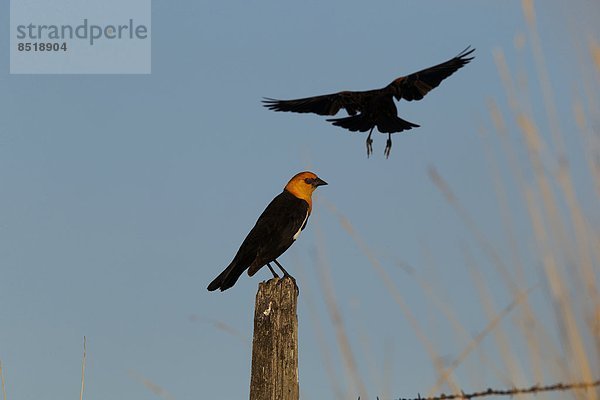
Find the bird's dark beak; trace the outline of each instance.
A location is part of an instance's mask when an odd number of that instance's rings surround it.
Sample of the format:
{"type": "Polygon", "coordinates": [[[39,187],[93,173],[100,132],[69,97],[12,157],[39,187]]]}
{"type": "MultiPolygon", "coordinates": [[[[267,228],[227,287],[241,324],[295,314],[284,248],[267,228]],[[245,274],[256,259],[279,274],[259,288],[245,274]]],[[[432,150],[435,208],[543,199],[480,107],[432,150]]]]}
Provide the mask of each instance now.
{"type": "Polygon", "coordinates": [[[313,182],[313,186],[316,187],[326,185],[328,185],[328,183],[321,179],[317,177],[318,178],[315,178],[313,182]]]}

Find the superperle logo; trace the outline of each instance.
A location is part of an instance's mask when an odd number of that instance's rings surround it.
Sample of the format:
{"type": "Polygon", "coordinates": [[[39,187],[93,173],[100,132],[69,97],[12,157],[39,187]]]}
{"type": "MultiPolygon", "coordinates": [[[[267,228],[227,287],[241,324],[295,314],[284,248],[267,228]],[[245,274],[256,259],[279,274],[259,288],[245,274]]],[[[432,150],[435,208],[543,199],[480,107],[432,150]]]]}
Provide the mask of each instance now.
{"type": "Polygon", "coordinates": [[[37,40],[59,40],[74,39],[87,40],[92,47],[98,40],[121,40],[125,39],[130,40],[143,40],[148,38],[149,34],[149,30],[147,26],[143,24],[135,24],[133,19],[129,19],[127,24],[107,24],[103,25],[89,24],[86,17],[81,24],[74,26],[70,24],[57,25],[37,24],[33,23],[16,25],[16,38],[20,40],[26,39],[37,40]]]}

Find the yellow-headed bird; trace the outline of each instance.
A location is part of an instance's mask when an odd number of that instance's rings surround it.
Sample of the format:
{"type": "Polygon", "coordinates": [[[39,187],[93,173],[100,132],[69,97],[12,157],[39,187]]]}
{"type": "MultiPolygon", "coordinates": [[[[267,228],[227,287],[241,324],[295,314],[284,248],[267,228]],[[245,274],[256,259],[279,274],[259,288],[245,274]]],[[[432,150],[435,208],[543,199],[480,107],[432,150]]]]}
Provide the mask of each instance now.
{"type": "Polygon", "coordinates": [[[317,187],[328,184],[312,172],[302,172],[295,175],[287,184],[282,193],[275,197],[262,213],[254,226],[243,242],[234,258],[227,268],[209,284],[207,290],[212,291],[219,289],[223,291],[233,286],[244,271],[248,268],[248,275],[252,276],[266,264],[276,278],[278,276],[269,263],[274,262],[283,272],[285,277],[291,277],[276,259],[287,250],[298,237],[300,233],[305,227],[312,209],[312,194],[317,187]]]}

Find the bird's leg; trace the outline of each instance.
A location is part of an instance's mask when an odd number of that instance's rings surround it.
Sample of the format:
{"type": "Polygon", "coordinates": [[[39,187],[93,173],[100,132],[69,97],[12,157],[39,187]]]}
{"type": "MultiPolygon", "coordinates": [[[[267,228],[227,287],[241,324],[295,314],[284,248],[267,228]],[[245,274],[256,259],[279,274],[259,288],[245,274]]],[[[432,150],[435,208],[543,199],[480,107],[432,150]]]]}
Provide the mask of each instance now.
{"type": "Polygon", "coordinates": [[[374,128],[374,125],[369,132],[369,134],[366,141],[367,153],[368,158],[372,152],[372,146],[373,140],[371,139],[371,135],[374,128]]]}
{"type": "Polygon", "coordinates": [[[275,259],[274,261],[275,263],[281,270],[284,274],[284,277],[290,277],[292,278],[290,274],[286,271],[280,263],[275,259]]]}
{"type": "Polygon", "coordinates": [[[274,261],[277,266],[281,269],[284,274],[284,275],[282,278],[282,280],[287,277],[289,277],[293,282],[297,289],[297,286],[295,278],[290,275],[276,259],[274,261]]]}
{"type": "Polygon", "coordinates": [[[386,146],[384,152],[384,156],[385,154],[386,158],[390,158],[389,157],[392,145],[391,134],[392,133],[388,133],[388,138],[386,144],[386,146]]]}
{"type": "Polygon", "coordinates": [[[270,263],[267,263],[267,265],[269,269],[273,275],[274,278],[280,278],[279,276],[274,270],[271,266],[270,263]]]}

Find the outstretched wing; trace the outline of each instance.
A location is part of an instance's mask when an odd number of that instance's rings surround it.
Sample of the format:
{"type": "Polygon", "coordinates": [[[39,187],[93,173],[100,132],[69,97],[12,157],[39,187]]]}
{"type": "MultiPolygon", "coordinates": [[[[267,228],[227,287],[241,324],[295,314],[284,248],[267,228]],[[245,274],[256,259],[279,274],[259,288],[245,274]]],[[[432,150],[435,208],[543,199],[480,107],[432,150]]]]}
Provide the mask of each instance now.
{"type": "Polygon", "coordinates": [[[471,61],[475,57],[467,57],[475,51],[475,49],[469,50],[470,46],[455,57],[445,62],[409,75],[395,79],[387,88],[392,92],[396,100],[404,99],[409,101],[422,99],[427,93],[439,85],[445,79],[471,61]]]}
{"type": "Polygon", "coordinates": [[[364,92],[341,91],[342,92],[292,100],[281,100],[266,98],[263,101],[263,105],[269,109],[275,111],[281,111],[301,113],[314,113],[320,115],[336,115],[342,107],[351,115],[354,115],[362,110],[363,105],[364,92]]]}

